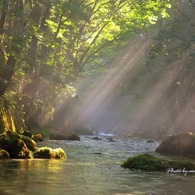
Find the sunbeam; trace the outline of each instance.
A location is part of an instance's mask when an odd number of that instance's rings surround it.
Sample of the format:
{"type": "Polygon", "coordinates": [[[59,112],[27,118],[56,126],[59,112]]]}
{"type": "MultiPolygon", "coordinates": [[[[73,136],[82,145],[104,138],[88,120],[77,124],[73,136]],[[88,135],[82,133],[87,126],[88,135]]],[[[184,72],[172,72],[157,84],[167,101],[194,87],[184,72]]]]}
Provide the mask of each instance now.
{"type": "Polygon", "coordinates": [[[129,72],[132,71],[135,66],[143,61],[145,57],[146,47],[147,49],[153,40],[147,36],[143,37],[144,36],[138,36],[130,43],[127,51],[115,61],[112,68],[109,72],[102,75],[99,83],[95,85],[93,89],[89,91],[85,94],[85,98],[83,102],[82,110],[84,115],[89,123],[91,125],[97,129],[105,129],[115,131],[124,121],[120,116],[122,111],[123,113],[127,112],[125,103],[122,102],[123,99],[117,99],[117,105],[110,106],[115,108],[115,112],[112,112],[112,108],[109,112],[108,105],[115,99],[117,94],[116,89],[121,83],[124,78],[128,76],[129,72]],[[118,109],[118,113],[116,112],[118,109]]]}
{"type": "MultiPolygon", "coordinates": [[[[126,132],[124,133],[146,134],[151,131],[157,136],[164,133],[168,134],[175,130],[184,118],[187,109],[182,110],[180,114],[173,119],[171,115],[171,110],[174,109],[174,99],[171,106],[169,103],[169,96],[175,94],[171,91],[171,85],[177,82],[177,80],[179,73],[179,69],[174,69],[174,64],[169,69],[166,74],[156,81],[150,89],[148,89],[146,96],[142,99],[141,103],[135,105],[132,95],[125,94],[121,96],[119,88],[124,78],[128,77],[136,71],[140,64],[144,65],[146,49],[149,48],[152,43],[152,39],[147,36],[145,37],[138,37],[129,45],[128,49],[112,64],[112,68],[109,72],[102,75],[99,83],[93,85],[93,89],[88,90],[83,99],[82,112],[90,126],[99,131],[126,132]]],[[[152,77],[148,71],[148,76],[140,80],[136,88],[138,89],[143,88],[148,77],[152,77]]],[[[189,102],[188,110],[192,108],[192,99],[190,104],[189,102]]],[[[179,60],[173,63],[179,63],[179,60]]]]}

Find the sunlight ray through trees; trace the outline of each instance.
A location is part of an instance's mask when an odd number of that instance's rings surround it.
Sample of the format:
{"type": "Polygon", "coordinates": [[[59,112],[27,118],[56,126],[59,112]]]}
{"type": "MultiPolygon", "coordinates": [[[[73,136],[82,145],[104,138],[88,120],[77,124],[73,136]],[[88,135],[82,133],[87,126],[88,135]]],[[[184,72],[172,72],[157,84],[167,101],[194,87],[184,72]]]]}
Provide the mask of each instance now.
{"type": "MultiPolygon", "coordinates": [[[[112,98],[116,98],[114,93],[118,93],[117,87],[119,89],[122,82],[124,78],[128,77],[129,73],[134,71],[135,67],[139,64],[144,62],[146,50],[152,41],[150,36],[143,37],[139,35],[133,39],[133,41],[128,44],[128,48],[126,52],[115,61],[110,67],[111,68],[109,72],[102,75],[99,80],[100,80],[98,84],[92,89],[85,94],[83,107],[83,111],[87,118],[95,122],[98,127],[98,122],[102,127],[101,123],[104,123],[101,119],[96,116],[102,113],[103,118],[106,120],[106,117],[104,112],[102,106],[108,104],[113,101],[112,98]]],[[[110,130],[117,130],[116,127],[119,128],[118,122],[121,124],[121,128],[125,128],[121,123],[120,119],[115,118],[110,118],[106,123],[115,124],[115,126],[110,125],[110,130]]],[[[124,117],[127,121],[128,115],[120,114],[124,117]]],[[[114,102],[117,104],[119,101],[114,102]]],[[[118,109],[116,112],[120,112],[118,109]]],[[[130,123],[128,127],[131,127],[130,123]]]]}
{"type": "MultiPolygon", "coordinates": [[[[172,79],[168,88],[163,90],[166,97],[165,103],[168,107],[166,111],[175,125],[170,127],[178,128],[179,123],[174,121],[183,119],[183,110],[190,110],[189,117],[193,116],[194,78],[194,70],[193,66],[194,58],[194,6],[193,1],[168,0],[146,1],[134,0],[130,1],[90,0],[68,0],[58,1],[48,0],[18,1],[8,1],[2,0],[0,4],[0,101],[2,106],[0,110],[1,127],[3,132],[6,125],[5,118],[10,118],[10,129],[22,132],[24,129],[45,128],[64,129],[87,128],[87,124],[83,116],[95,119],[94,112],[101,119],[108,117],[110,122],[114,118],[113,125],[104,124],[109,128],[117,129],[121,126],[130,130],[129,121],[133,120],[131,125],[143,122],[148,119],[149,106],[147,109],[148,98],[160,108],[161,102],[161,88],[155,87],[157,85],[166,88],[166,79],[171,75],[171,71],[179,72],[172,79]]],[[[95,124],[100,124],[98,119],[95,124]]]]}

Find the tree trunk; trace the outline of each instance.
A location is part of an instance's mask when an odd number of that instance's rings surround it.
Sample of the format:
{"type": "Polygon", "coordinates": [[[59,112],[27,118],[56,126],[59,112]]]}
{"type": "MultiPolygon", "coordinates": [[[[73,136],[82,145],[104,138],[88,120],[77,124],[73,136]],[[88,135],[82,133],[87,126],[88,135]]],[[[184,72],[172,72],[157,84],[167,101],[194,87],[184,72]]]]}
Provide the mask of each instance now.
{"type": "Polygon", "coordinates": [[[13,75],[15,71],[17,61],[15,57],[14,56],[10,56],[6,64],[4,69],[2,69],[4,70],[0,72],[0,98],[3,95],[6,90],[13,75]]]}
{"type": "MultiPolygon", "coordinates": [[[[5,58],[5,56],[2,58],[1,59],[0,80],[0,97],[4,94],[6,90],[9,85],[13,75],[16,69],[17,61],[17,54],[18,56],[21,52],[21,51],[23,40],[22,34],[24,30],[24,21],[23,14],[20,13],[23,13],[23,0],[21,0],[14,4],[13,5],[13,10],[9,10],[12,11],[15,13],[15,17],[13,23],[13,25],[9,27],[15,31],[15,34],[12,35],[12,41],[11,45],[10,50],[9,49],[10,54],[7,61],[3,61],[3,58],[5,58]]],[[[10,24],[6,24],[6,17],[5,13],[1,13],[1,32],[4,33],[5,26],[10,24]],[[3,19],[2,17],[3,15],[3,19]]],[[[2,52],[4,53],[1,49],[2,52]]]]}

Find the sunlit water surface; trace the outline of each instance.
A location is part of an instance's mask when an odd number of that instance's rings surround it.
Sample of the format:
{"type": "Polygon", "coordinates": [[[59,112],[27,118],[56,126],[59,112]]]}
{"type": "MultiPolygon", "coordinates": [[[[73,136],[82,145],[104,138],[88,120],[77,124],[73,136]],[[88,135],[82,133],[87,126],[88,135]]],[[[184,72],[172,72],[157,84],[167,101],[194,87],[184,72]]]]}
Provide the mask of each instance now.
{"type": "Polygon", "coordinates": [[[144,195],[174,195],[178,194],[195,195],[195,174],[188,174],[185,176],[180,173],[154,172],[156,173],[149,172],[131,171],[120,166],[122,161],[133,155],[145,152],[154,153],[154,151],[158,145],[158,143],[146,143],[146,140],[140,139],[125,139],[125,140],[114,137],[115,142],[109,142],[103,135],[101,140],[93,140],[89,137],[82,136],[80,141],[54,141],[48,140],[38,144],[41,146],[49,146],[53,148],[61,147],[66,151],[68,158],[66,161],[56,160],[20,160],[0,161],[0,195],[73,195],[144,195]]]}

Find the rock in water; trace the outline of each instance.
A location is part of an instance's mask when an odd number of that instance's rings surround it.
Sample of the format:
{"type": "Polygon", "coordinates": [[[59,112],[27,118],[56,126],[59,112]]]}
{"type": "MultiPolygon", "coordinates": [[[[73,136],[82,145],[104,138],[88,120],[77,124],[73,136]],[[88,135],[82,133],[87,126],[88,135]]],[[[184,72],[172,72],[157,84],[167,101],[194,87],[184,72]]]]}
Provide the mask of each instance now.
{"type": "Polygon", "coordinates": [[[152,140],[147,140],[146,144],[147,143],[154,143],[154,141],[152,140]]]}
{"type": "Polygon", "coordinates": [[[147,154],[143,154],[135,156],[129,157],[127,160],[123,161],[122,165],[121,166],[125,168],[127,168],[133,170],[152,171],[168,171],[166,170],[172,168],[175,169],[187,169],[194,170],[195,166],[195,164],[190,161],[181,161],[174,160],[176,161],[166,160],[152,155],[145,153],[147,154]]]}
{"type": "Polygon", "coordinates": [[[35,134],[34,136],[33,134],[31,138],[36,142],[38,142],[43,141],[43,137],[42,134],[35,134]]]}
{"type": "Polygon", "coordinates": [[[184,132],[186,133],[182,133],[175,135],[169,136],[169,137],[162,141],[158,148],[157,147],[156,152],[169,155],[181,156],[195,158],[195,134],[194,134],[190,132],[184,132]]]}
{"type": "Polygon", "coordinates": [[[80,137],[76,134],[72,133],[62,133],[56,132],[58,133],[54,133],[50,135],[50,140],[69,140],[76,141],[80,141],[80,137]]]}
{"type": "Polygon", "coordinates": [[[63,160],[67,159],[67,157],[63,149],[62,148],[52,149],[48,147],[40,147],[42,148],[37,148],[35,152],[34,153],[34,158],[49,159],[65,159],[63,160]]]}
{"type": "Polygon", "coordinates": [[[28,146],[33,149],[36,147],[36,143],[31,139],[28,137],[21,135],[18,134],[14,132],[10,131],[7,131],[1,134],[0,135],[0,148],[7,151],[9,154],[11,159],[12,158],[31,158],[31,153],[28,147],[28,146]]]}
{"type": "Polygon", "coordinates": [[[36,142],[32,139],[27,136],[22,135],[12,131],[5,131],[4,133],[0,134],[0,159],[17,158],[21,159],[28,158],[36,158],[55,159],[67,159],[67,157],[63,149],[62,148],[52,149],[48,147],[37,148],[36,146],[36,142]]]}

